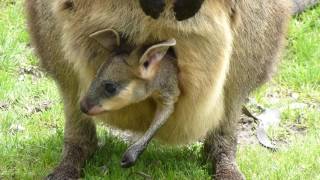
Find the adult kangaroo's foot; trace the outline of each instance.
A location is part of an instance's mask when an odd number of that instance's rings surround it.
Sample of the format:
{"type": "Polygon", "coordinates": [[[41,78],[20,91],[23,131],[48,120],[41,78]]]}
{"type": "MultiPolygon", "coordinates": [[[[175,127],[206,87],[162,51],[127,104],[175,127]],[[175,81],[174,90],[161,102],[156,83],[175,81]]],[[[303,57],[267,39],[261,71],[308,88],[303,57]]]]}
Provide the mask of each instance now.
{"type": "Polygon", "coordinates": [[[214,177],[212,177],[216,180],[241,180],[245,179],[245,178],[239,169],[236,163],[235,157],[236,151],[236,137],[230,134],[225,134],[219,130],[218,131],[209,133],[206,138],[204,150],[207,157],[213,164],[214,172],[214,177]]]}
{"type": "Polygon", "coordinates": [[[83,161],[83,150],[78,146],[65,144],[65,153],[64,157],[59,166],[55,168],[53,172],[46,177],[46,179],[51,180],[72,179],[76,179],[80,178],[81,170],[81,161],[83,161]]]}
{"type": "Polygon", "coordinates": [[[64,146],[63,157],[59,165],[54,170],[51,174],[48,175],[46,179],[51,179],[49,180],[58,179],[76,179],[80,178],[81,170],[84,165],[86,160],[93,154],[97,147],[97,143],[95,126],[91,120],[92,119],[80,119],[79,122],[74,122],[76,127],[70,127],[70,123],[66,122],[65,135],[65,142],[64,146]]]}

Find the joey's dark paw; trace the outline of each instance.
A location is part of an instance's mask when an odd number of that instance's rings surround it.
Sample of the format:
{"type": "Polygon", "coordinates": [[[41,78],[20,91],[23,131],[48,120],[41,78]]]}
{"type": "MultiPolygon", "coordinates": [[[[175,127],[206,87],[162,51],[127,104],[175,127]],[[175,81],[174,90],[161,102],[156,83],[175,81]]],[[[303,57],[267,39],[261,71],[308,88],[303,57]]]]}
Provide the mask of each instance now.
{"type": "Polygon", "coordinates": [[[136,153],[129,150],[130,151],[126,151],[123,156],[121,162],[121,167],[126,168],[128,168],[134,165],[137,159],[137,155],[136,153]]]}
{"type": "Polygon", "coordinates": [[[77,169],[77,168],[70,166],[60,166],[56,168],[53,173],[49,174],[45,179],[46,180],[75,180],[80,178],[80,170],[77,169]]]}
{"type": "Polygon", "coordinates": [[[144,148],[142,145],[138,144],[133,144],[135,145],[130,146],[124,154],[121,161],[121,167],[126,168],[128,168],[134,165],[138,158],[141,153],[143,152],[144,148]]]}
{"type": "Polygon", "coordinates": [[[139,0],[141,8],[142,8],[146,15],[150,16],[155,19],[157,19],[160,15],[163,10],[164,10],[165,6],[165,0],[139,0]]]}
{"type": "Polygon", "coordinates": [[[174,4],[174,8],[175,16],[178,21],[180,21],[193,17],[200,9],[204,0],[176,0],[176,1],[174,4]]]}

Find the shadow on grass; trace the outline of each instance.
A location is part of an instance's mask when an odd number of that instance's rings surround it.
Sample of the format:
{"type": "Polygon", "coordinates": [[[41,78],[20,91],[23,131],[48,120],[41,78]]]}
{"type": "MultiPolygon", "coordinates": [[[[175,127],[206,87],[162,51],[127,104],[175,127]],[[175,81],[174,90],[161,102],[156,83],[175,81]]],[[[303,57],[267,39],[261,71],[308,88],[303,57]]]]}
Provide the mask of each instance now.
{"type": "MultiPolygon", "coordinates": [[[[100,141],[104,142],[103,146],[99,147],[95,154],[88,160],[83,171],[84,179],[145,179],[149,176],[153,179],[211,179],[209,170],[211,169],[209,164],[205,163],[202,153],[202,146],[196,145],[177,147],[170,147],[161,145],[157,142],[151,143],[146,150],[140,157],[136,165],[130,168],[126,169],[121,168],[120,163],[122,155],[125,151],[128,145],[118,138],[104,132],[105,136],[99,137],[100,141]]],[[[56,133],[46,137],[34,137],[24,142],[20,142],[13,147],[5,147],[6,150],[15,149],[12,152],[4,153],[4,160],[9,171],[0,173],[0,177],[11,179],[41,179],[51,172],[55,166],[59,165],[63,144],[63,132],[60,128],[56,133]]]]}
{"type": "Polygon", "coordinates": [[[118,179],[127,179],[146,178],[143,174],[151,176],[152,178],[161,179],[182,179],[188,179],[196,177],[200,179],[206,179],[211,177],[208,172],[209,166],[204,160],[202,153],[202,149],[199,145],[178,147],[170,147],[161,145],[157,142],[150,144],[146,150],[140,157],[134,167],[126,169],[121,168],[120,163],[122,155],[125,151],[128,145],[118,138],[110,135],[106,135],[102,138],[105,143],[106,144],[99,148],[93,157],[88,161],[84,170],[85,178],[93,178],[95,179],[99,177],[103,178],[118,179]]]}

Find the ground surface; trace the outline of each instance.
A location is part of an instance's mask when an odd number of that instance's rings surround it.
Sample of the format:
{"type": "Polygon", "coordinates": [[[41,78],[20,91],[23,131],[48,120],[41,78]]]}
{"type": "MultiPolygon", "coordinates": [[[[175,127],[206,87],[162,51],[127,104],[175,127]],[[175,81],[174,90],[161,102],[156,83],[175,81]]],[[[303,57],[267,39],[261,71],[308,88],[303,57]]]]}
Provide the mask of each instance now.
{"type": "MultiPolygon", "coordinates": [[[[288,46],[278,74],[272,81],[253,94],[247,107],[256,115],[264,108],[281,110],[281,121],[278,127],[269,130],[270,135],[278,144],[281,149],[277,152],[272,152],[260,146],[255,139],[252,120],[244,118],[239,128],[244,130],[241,134],[241,144],[238,151],[237,160],[241,169],[248,179],[320,179],[320,21],[320,7],[317,7],[295,18],[291,23],[288,40],[288,46]]],[[[62,106],[54,83],[38,70],[37,61],[29,47],[21,1],[0,0],[0,179],[39,179],[47,175],[50,171],[59,161],[63,136],[63,117],[62,106]]],[[[156,179],[210,179],[210,167],[201,158],[200,143],[194,144],[188,147],[178,148],[163,147],[154,142],[143,155],[135,167],[125,170],[121,169],[119,164],[121,156],[127,145],[118,139],[106,134],[106,129],[99,128],[99,133],[102,146],[91,160],[87,162],[84,172],[86,179],[125,179],[129,178],[140,179],[146,178],[146,174],[156,179]]]]}

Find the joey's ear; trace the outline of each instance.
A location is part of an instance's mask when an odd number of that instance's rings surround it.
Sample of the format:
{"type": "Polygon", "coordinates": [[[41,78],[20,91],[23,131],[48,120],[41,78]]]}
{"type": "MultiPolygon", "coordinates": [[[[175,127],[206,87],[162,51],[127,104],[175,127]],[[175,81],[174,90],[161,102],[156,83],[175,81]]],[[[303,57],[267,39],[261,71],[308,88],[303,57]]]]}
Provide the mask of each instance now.
{"type": "Polygon", "coordinates": [[[149,62],[150,64],[153,62],[159,62],[164,57],[167,52],[169,48],[176,45],[176,40],[174,39],[170,39],[154,45],[153,45],[147,49],[141,57],[139,62],[142,64],[146,62],[149,62]]]}
{"type": "Polygon", "coordinates": [[[89,35],[89,37],[94,39],[99,43],[105,48],[109,50],[111,50],[119,46],[120,44],[120,37],[119,33],[112,29],[104,29],[93,33],[89,35]]]}
{"type": "Polygon", "coordinates": [[[141,57],[139,61],[140,67],[140,74],[142,77],[143,78],[147,79],[152,78],[155,73],[156,73],[159,62],[163,59],[170,47],[175,46],[176,44],[176,40],[174,39],[170,39],[154,45],[153,45],[147,49],[141,57]]]}

